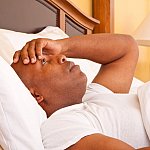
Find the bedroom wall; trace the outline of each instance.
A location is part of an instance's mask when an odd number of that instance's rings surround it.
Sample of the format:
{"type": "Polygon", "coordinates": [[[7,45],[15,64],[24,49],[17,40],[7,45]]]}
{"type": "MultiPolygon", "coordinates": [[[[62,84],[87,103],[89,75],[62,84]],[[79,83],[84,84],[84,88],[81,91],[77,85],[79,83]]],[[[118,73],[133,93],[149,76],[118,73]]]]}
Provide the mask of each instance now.
{"type": "Polygon", "coordinates": [[[79,8],[86,14],[90,16],[92,16],[92,0],[70,0],[79,8]]]}
{"type": "MultiPolygon", "coordinates": [[[[150,10],[150,1],[148,0],[125,0],[127,1],[121,0],[115,0],[115,7],[114,5],[115,11],[115,26],[114,24],[115,29],[115,33],[119,33],[130,34],[132,35],[138,26],[145,17],[150,10]]],[[[143,81],[147,81],[150,80],[150,48],[142,46],[139,47],[140,51],[140,55],[137,67],[135,74],[135,76],[143,81]]]]}
{"type": "MultiPolygon", "coordinates": [[[[134,32],[138,26],[150,10],[150,0],[114,0],[114,32],[117,33],[129,34],[133,35],[134,32]]],[[[135,76],[139,79],[143,81],[147,81],[150,80],[150,48],[141,46],[139,48],[140,50],[140,54],[138,63],[137,68],[135,74],[135,76]]],[[[92,16],[92,0],[70,0],[86,14],[92,16]]]]}

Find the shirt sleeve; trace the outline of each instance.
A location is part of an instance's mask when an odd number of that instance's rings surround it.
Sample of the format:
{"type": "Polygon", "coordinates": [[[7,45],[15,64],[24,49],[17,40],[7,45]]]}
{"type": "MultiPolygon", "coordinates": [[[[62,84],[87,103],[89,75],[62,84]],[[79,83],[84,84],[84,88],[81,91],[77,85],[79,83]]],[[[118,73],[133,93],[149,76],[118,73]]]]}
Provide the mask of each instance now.
{"type": "Polygon", "coordinates": [[[99,131],[92,126],[88,120],[89,119],[80,112],[82,111],[78,111],[78,109],[74,110],[62,110],[53,115],[49,118],[43,124],[41,128],[41,131],[44,148],[46,150],[63,150],[69,147],[77,142],[82,138],[89,135],[96,133],[99,133],[99,131]]]}
{"type": "Polygon", "coordinates": [[[99,84],[95,83],[92,83],[88,85],[86,92],[82,100],[82,102],[86,102],[92,99],[93,99],[94,96],[94,99],[96,95],[103,94],[113,94],[113,92],[109,89],[99,84]]]}

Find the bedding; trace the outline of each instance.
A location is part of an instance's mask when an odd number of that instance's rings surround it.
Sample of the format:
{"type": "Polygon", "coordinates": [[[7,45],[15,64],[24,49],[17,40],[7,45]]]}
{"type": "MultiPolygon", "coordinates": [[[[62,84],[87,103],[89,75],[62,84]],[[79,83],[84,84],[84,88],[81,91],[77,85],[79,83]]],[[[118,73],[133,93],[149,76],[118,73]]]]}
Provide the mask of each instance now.
{"type": "Polygon", "coordinates": [[[19,32],[17,32],[9,30],[4,29],[0,29],[0,46],[1,44],[0,51],[0,55],[10,64],[12,63],[13,59],[13,55],[16,50],[20,50],[26,43],[27,42],[33,39],[42,38],[49,38],[54,40],[57,39],[67,38],[68,37],[60,28],[56,27],[48,26],[40,32],[35,34],[30,34],[19,32]]]}
{"type": "Polygon", "coordinates": [[[1,56],[0,59],[0,66],[1,70],[0,77],[0,144],[4,149],[5,150],[37,150],[42,150],[44,149],[41,138],[40,127],[43,122],[47,118],[45,113],[43,109],[42,109],[31,95],[29,91],[24,85],[13,69],[11,67],[1,56]]]}
{"type": "Polygon", "coordinates": [[[149,138],[150,141],[150,116],[149,118],[150,114],[150,81],[146,83],[139,87],[137,91],[140,104],[141,110],[143,121],[147,134],[149,138]]]}

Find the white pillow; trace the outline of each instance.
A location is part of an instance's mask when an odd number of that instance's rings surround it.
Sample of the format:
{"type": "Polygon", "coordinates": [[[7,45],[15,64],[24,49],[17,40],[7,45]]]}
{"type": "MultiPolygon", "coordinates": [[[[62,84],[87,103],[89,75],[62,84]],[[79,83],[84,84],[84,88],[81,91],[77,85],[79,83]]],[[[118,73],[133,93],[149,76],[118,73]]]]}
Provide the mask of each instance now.
{"type": "Polygon", "coordinates": [[[0,30],[0,56],[2,56],[10,65],[12,62],[12,57],[15,51],[13,47],[13,46],[8,39],[1,31],[1,28],[0,30]]]}
{"type": "Polygon", "coordinates": [[[30,34],[19,32],[17,32],[9,30],[4,29],[0,29],[0,45],[2,45],[2,47],[0,49],[0,55],[10,64],[12,63],[13,59],[13,55],[16,50],[20,50],[27,42],[33,39],[42,38],[47,38],[55,40],[56,39],[60,39],[69,37],[60,29],[61,28],[49,26],[40,32],[36,34],[30,34]]]}
{"type": "Polygon", "coordinates": [[[138,88],[138,95],[140,106],[142,117],[143,123],[149,139],[150,141],[150,81],[144,84],[138,88]]]}
{"type": "Polygon", "coordinates": [[[0,144],[3,148],[5,150],[44,150],[44,148],[42,142],[40,128],[41,124],[46,120],[46,114],[31,95],[29,91],[24,85],[11,66],[1,57],[0,58],[0,111],[0,144]]]}

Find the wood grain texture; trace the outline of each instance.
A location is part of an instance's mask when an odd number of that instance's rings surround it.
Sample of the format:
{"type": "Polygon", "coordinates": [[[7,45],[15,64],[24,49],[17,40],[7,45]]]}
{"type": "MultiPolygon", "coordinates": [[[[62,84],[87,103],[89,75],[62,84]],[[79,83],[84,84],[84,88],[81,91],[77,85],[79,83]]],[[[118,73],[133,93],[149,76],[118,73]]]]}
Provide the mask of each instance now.
{"type": "Polygon", "coordinates": [[[94,33],[113,33],[114,31],[114,0],[93,0],[93,17],[99,20],[100,20],[100,24],[95,26],[94,33]]]}
{"type": "MultiPolygon", "coordinates": [[[[65,33],[66,29],[66,18],[70,18],[70,22],[71,21],[77,25],[75,26],[79,26],[79,28],[82,28],[86,30],[85,34],[90,33],[92,33],[94,26],[99,23],[99,21],[93,18],[86,15],[77,8],[73,3],[68,0],[12,0],[14,1],[7,0],[3,0],[5,1],[0,1],[0,20],[4,20],[0,22],[0,28],[12,30],[21,32],[30,33],[36,33],[40,31],[46,27],[47,26],[57,26],[61,28],[65,33]]],[[[76,35],[73,33],[71,33],[71,35],[76,35]]]]}
{"type": "Polygon", "coordinates": [[[67,0],[46,0],[56,6],[57,8],[61,8],[61,9],[59,16],[60,16],[59,23],[60,23],[59,25],[62,30],[64,30],[66,27],[64,23],[64,20],[65,16],[70,18],[75,23],[79,25],[87,31],[86,34],[91,33],[94,28],[96,24],[99,24],[99,21],[94,18],[93,18],[89,16],[88,16],[76,7],[71,1],[67,0]]]}

